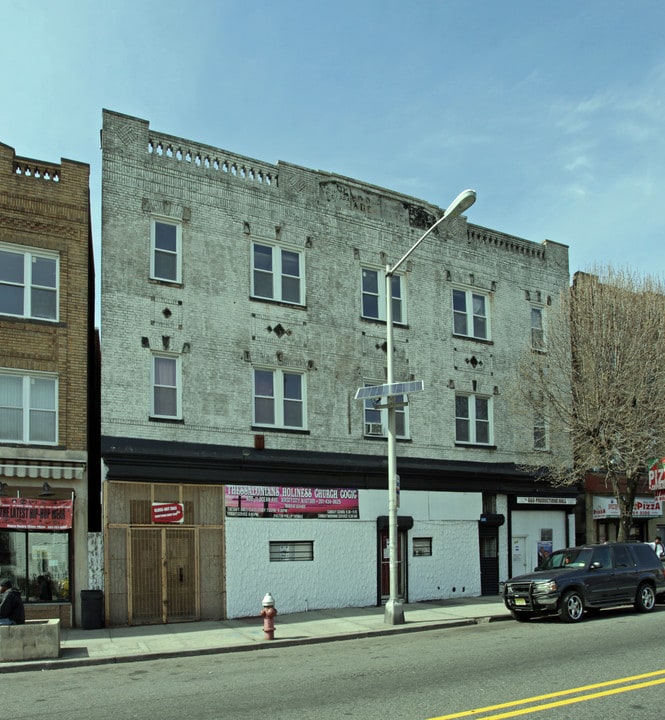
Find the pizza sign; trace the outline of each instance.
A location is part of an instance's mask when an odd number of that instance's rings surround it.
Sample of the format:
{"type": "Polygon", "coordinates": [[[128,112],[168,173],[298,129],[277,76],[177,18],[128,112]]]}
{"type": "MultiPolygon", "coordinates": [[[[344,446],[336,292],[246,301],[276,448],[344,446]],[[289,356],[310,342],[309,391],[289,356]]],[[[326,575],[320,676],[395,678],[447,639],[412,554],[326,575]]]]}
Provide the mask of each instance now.
{"type": "Polygon", "coordinates": [[[152,523],[184,523],[184,505],[181,503],[152,503],[152,523]]]}
{"type": "Polygon", "coordinates": [[[654,460],[649,461],[649,472],[648,470],[649,488],[652,491],[665,491],[665,458],[654,460]]]}

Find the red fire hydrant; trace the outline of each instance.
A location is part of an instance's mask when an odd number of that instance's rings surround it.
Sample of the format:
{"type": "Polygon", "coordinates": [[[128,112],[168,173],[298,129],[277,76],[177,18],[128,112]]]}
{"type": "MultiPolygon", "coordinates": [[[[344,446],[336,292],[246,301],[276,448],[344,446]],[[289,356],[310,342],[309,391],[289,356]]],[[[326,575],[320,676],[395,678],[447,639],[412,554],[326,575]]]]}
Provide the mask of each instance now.
{"type": "Polygon", "coordinates": [[[260,614],[264,619],[263,625],[264,635],[264,639],[269,640],[273,640],[275,631],[274,618],[277,614],[276,608],[274,607],[275,601],[273,597],[270,593],[266,593],[262,602],[263,607],[260,614]]]}

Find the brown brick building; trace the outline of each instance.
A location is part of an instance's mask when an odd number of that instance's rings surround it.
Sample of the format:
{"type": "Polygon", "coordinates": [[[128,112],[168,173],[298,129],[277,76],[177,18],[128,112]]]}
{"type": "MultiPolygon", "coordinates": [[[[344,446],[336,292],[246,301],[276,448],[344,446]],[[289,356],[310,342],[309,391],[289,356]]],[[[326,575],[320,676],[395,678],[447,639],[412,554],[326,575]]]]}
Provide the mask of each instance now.
{"type": "Polygon", "coordinates": [[[98,406],[95,393],[94,276],[90,223],[89,165],[63,159],[57,164],[17,157],[13,148],[0,143],[0,575],[10,578],[22,590],[28,617],[60,617],[64,625],[81,623],[80,590],[95,587],[96,553],[94,531],[99,531],[99,478],[95,421],[98,406]]]}

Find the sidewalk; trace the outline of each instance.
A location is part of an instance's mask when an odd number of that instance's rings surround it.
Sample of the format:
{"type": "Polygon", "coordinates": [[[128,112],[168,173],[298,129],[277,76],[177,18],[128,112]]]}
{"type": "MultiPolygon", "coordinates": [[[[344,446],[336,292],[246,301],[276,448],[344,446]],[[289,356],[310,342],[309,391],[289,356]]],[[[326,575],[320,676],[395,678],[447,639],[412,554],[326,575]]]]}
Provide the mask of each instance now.
{"type": "Polygon", "coordinates": [[[0,673],[75,667],[193,655],[212,654],[273,648],[459,626],[510,619],[510,615],[498,596],[415,603],[404,605],[405,624],[392,626],[384,623],[384,607],[378,607],[317,610],[286,615],[278,615],[275,619],[275,640],[265,640],[260,616],[242,619],[128,627],[117,627],[94,630],[70,629],[61,630],[61,655],[58,659],[0,663],[0,673]]]}

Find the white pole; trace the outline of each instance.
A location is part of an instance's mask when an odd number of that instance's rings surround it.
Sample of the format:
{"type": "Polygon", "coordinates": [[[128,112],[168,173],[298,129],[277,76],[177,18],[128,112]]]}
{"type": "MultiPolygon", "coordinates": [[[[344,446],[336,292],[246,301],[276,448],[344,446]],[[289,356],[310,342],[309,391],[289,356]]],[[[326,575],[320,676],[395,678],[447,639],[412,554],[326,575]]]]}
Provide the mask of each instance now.
{"type": "MultiPolygon", "coordinates": [[[[399,566],[397,554],[398,542],[396,451],[396,432],[395,397],[390,395],[387,399],[388,421],[388,477],[389,549],[389,596],[385,609],[384,622],[393,625],[405,623],[403,604],[398,595],[398,578],[399,566]]],[[[392,301],[392,279],[396,271],[431,232],[445,221],[455,218],[471,206],[476,201],[476,192],[472,190],[465,190],[456,197],[443,214],[416,242],[394,266],[386,265],[385,277],[387,384],[394,383],[393,363],[393,324],[392,301]]]]}
{"type": "MultiPolygon", "coordinates": [[[[398,597],[398,572],[399,568],[397,555],[398,535],[397,511],[396,464],[396,440],[395,399],[392,395],[387,398],[388,412],[388,488],[389,500],[388,504],[389,522],[389,598],[385,607],[384,622],[392,625],[403,624],[404,620],[403,604],[398,597]]],[[[387,367],[387,384],[394,383],[393,358],[392,280],[394,271],[386,265],[385,282],[386,308],[386,345],[387,367]]]]}

